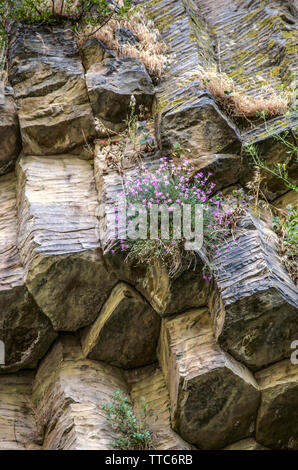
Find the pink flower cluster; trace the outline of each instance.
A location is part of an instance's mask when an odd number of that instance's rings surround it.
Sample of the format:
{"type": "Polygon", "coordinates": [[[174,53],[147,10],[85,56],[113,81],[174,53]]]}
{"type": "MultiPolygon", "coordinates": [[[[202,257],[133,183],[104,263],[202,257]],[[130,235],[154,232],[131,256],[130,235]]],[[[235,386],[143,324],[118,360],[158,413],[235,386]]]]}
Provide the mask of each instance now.
{"type": "MultiPolygon", "coordinates": [[[[225,241],[229,235],[230,213],[225,207],[221,192],[215,196],[215,183],[210,180],[211,172],[205,174],[201,171],[196,172],[194,166],[187,161],[178,164],[165,158],[160,158],[157,166],[153,164],[142,168],[138,168],[126,179],[122,196],[126,198],[128,222],[134,213],[136,204],[141,204],[144,214],[148,213],[153,204],[166,205],[170,208],[175,204],[182,208],[186,204],[194,205],[201,204],[204,209],[204,245],[207,252],[218,255],[223,250],[218,251],[218,247],[225,243],[225,250],[228,251],[230,247],[225,241]]],[[[159,236],[149,242],[154,244],[161,255],[170,255],[182,241],[170,237],[170,240],[163,240],[159,236]]],[[[136,241],[120,238],[120,249],[123,251],[131,249],[136,241]]],[[[146,244],[149,240],[142,240],[146,244]]],[[[211,276],[204,276],[210,280],[211,276]]],[[[115,205],[114,210],[117,210],[115,205]]]]}

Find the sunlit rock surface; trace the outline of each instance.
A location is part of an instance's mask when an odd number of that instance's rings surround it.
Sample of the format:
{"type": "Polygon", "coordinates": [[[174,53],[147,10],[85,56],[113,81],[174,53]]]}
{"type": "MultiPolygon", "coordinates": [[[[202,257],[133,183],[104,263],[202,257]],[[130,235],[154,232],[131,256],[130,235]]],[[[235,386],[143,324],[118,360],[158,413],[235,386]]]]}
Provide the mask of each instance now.
{"type": "Polygon", "coordinates": [[[125,374],[128,384],[131,398],[134,404],[134,410],[138,417],[142,419],[142,408],[141,401],[142,397],[146,397],[146,402],[148,406],[147,424],[152,434],[152,444],[156,450],[186,450],[195,448],[185,441],[176,433],[171,428],[169,405],[169,396],[164,377],[159,367],[155,365],[128,371],[125,374]]]}
{"type": "Polygon", "coordinates": [[[128,58],[119,59],[117,58],[107,58],[100,62],[96,63],[89,68],[86,75],[86,81],[90,100],[94,114],[107,128],[116,131],[120,131],[126,127],[126,121],[131,111],[130,105],[131,97],[134,96],[136,103],[136,108],[135,112],[138,112],[140,104],[147,109],[146,114],[150,113],[154,92],[154,88],[150,77],[144,65],[138,59],[128,58]]]}
{"type": "Polygon", "coordinates": [[[199,34],[202,45],[198,47],[190,19],[185,13],[183,1],[171,0],[163,0],[158,2],[148,2],[144,4],[148,17],[153,20],[156,26],[160,29],[162,40],[166,42],[170,59],[162,81],[157,89],[156,100],[154,108],[157,136],[160,147],[164,153],[170,153],[175,142],[179,142],[183,150],[191,156],[196,158],[209,153],[219,153],[239,138],[237,131],[230,119],[221,112],[209,93],[200,90],[195,75],[195,69],[201,65],[205,65],[209,53],[213,58],[213,51],[208,32],[203,20],[198,19],[201,29],[199,34]]]}
{"type": "Polygon", "coordinates": [[[21,149],[21,142],[19,125],[17,111],[12,87],[5,87],[2,94],[0,89],[0,140],[1,144],[0,149],[0,175],[4,174],[12,170],[21,149]]]}
{"type": "MultiPolygon", "coordinates": [[[[108,221],[126,178],[140,162],[154,168],[162,156],[171,155],[174,143],[181,143],[180,161],[191,160],[197,171],[207,172],[225,196],[252,183],[256,168],[240,146],[245,143],[256,144],[267,166],[288,161],[289,178],[296,183],[297,163],[288,145],[295,143],[296,110],[292,107],[285,115],[265,119],[234,115],[216,101],[216,97],[203,89],[197,75],[198,66],[227,74],[253,100],[269,96],[273,90],[282,95],[291,91],[296,63],[294,2],[251,0],[152,0],[144,2],[150,29],[157,27],[167,48],[167,61],[160,79],[154,78],[155,90],[144,66],[135,59],[120,57],[94,37],[77,46],[70,22],[58,25],[11,25],[7,69],[0,73],[5,83],[0,101],[0,361],[0,417],[0,449],[112,449],[112,439],[117,438],[102,406],[111,402],[117,387],[123,391],[139,417],[141,396],[148,402],[148,423],[154,449],[297,449],[297,366],[290,362],[297,336],[297,291],[279,259],[277,237],[264,223],[248,217],[241,222],[237,240],[226,257],[222,252],[213,262],[221,266],[215,283],[203,279],[203,260],[193,264],[186,257],[173,277],[161,261],[128,262],[126,253],[108,252],[114,232],[108,221]],[[117,130],[125,128],[131,95],[150,110],[155,91],[154,109],[156,149],[136,154],[136,141],[112,133],[109,140],[105,126],[117,130]],[[288,146],[279,140],[287,132],[288,146]]],[[[297,205],[297,195],[272,174],[261,172],[260,194],[282,211],[288,204],[297,205]]],[[[71,3],[55,1],[56,13],[64,20],[75,19],[77,2],[71,3]]],[[[138,41],[121,27],[114,35],[121,41],[138,41]]],[[[262,210],[262,218],[271,224],[271,220],[262,210]]]]}
{"type": "Polygon", "coordinates": [[[73,149],[83,145],[96,135],[92,111],[87,92],[83,68],[71,30],[67,28],[40,26],[19,26],[16,31],[13,31],[9,49],[9,76],[13,86],[18,107],[18,114],[21,130],[24,155],[48,155],[68,153],[73,149]]]}
{"type": "Polygon", "coordinates": [[[19,231],[19,248],[26,271],[26,285],[39,306],[50,319],[55,329],[72,331],[89,324],[96,318],[101,306],[116,281],[111,272],[107,270],[103,260],[96,229],[97,221],[96,217],[97,197],[91,164],[76,157],[58,156],[53,158],[33,157],[23,157],[18,163],[18,181],[19,231]]]}
{"type": "Polygon", "coordinates": [[[287,206],[290,205],[293,207],[298,205],[298,201],[297,192],[293,190],[290,190],[282,196],[274,200],[273,204],[278,208],[282,209],[286,209],[287,206]]]}
{"type": "Polygon", "coordinates": [[[258,442],[273,449],[283,449],[298,450],[298,365],[291,364],[290,360],[284,360],[273,365],[257,373],[256,378],[260,387],[262,396],[257,418],[256,431],[256,438],[258,442]]]}
{"type": "Polygon", "coordinates": [[[256,442],[254,438],[249,438],[237,442],[226,447],[224,450],[242,450],[246,451],[251,450],[268,450],[267,448],[256,442]]]}
{"type": "Polygon", "coordinates": [[[260,396],[254,377],[244,366],[222,351],[217,344],[213,335],[211,318],[207,309],[192,310],[175,318],[163,319],[159,350],[159,357],[169,390],[171,403],[172,427],[186,440],[203,449],[218,449],[243,438],[251,436],[254,431],[254,423],[259,402],[260,396]]]}
{"type": "Polygon", "coordinates": [[[23,373],[12,374],[0,376],[0,450],[30,450],[39,449],[42,442],[42,437],[38,432],[31,400],[31,394],[32,384],[34,377],[34,372],[21,372],[23,373]]]}
{"type": "Polygon", "coordinates": [[[16,190],[16,180],[14,175],[11,173],[0,177],[0,339],[4,344],[5,351],[4,364],[0,364],[0,373],[15,371],[22,368],[34,368],[39,360],[45,353],[56,336],[49,321],[39,308],[25,285],[24,271],[20,255],[17,246],[17,231],[16,190]]]}
{"type": "Polygon", "coordinates": [[[111,449],[111,440],[117,437],[106,417],[106,413],[102,407],[104,403],[110,403],[114,391],[119,388],[126,392],[126,386],[120,370],[99,362],[84,359],[79,345],[73,336],[65,336],[58,341],[44,360],[38,369],[33,388],[33,401],[36,407],[37,418],[43,427],[44,431],[43,450],[65,450],[69,449],[78,450],[98,450],[111,449]]]}
{"type": "Polygon", "coordinates": [[[113,57],[112,54],[100,40],[95,37],[90,37],[84,42],[80,48],[80,54],[82,59],[82,63],[84,67],[86,72],[87,72],[90,67],[95,64],[99,64],[105,58],[113,57]]]}
{"type": "Polygon", "coordinates": [[[82,338],[82,347],[84,353],[88,358],[106,362],[113,365],[121,367],[125,369],[147,365],[156,361],[156,350],[160,327],[160,317],[135,289],[122,282],[115,286],[100,312],[97,320],[89,327],[85,331],[82,338]]]}

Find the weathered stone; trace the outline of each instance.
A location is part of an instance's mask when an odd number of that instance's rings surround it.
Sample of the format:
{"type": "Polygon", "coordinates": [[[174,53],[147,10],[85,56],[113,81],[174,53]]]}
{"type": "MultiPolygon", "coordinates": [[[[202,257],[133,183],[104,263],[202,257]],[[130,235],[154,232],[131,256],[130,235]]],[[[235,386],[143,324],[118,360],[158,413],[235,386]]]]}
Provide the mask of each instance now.
{"type": "MultiPolygon", "coordinates": [[[[286,87],[287,91],[295,88],[296,58],[296,23],[297,11],[292,2],[281,2],[277,1],[267,2],[246,0],[239,2],[228,0],[220,3],[220,9],[217,3],[212,0],[204,0],[197,2],[190,0],[183,0],[198,47],[200,56],[206,59],[204,69],[216,64],[219,71],[225,73],[234,80],[235,85],[254,101],[260,97],[265,99],[274,93],[282,96],[281,87],[286,87]],[[211,44],[215,45],[215,53],[210,52],[211,44]],[[209,33],[206,40],[206,28],[209,33]]],[[[279,134],[287,130],[294,129],[297,125],[297,113],[292,106],[287,112],[280,110],[281,115],[277,117],[266,116],[266,124],[256,120],[241,124],[241,139],[243,143],[255,144],[259,147],[262,157],[269,166],[275,163],[288,160],[287,148],[273,137],[273,134],[279,134]]],[[[264,171],[265,178],[262,183],[262,190],[269,201],[285,191],[283,182],[264,171]]],[[[242,182],[250,181],[252,174],[246,164],[242,182]]],[[[295,179],[297,172],[294,165],[290,165],[289,175],[295,179]]],[[[269,103],[275,102],[277,97],[273,96],[269,103]]]]}
{"type": "Polygon", "coordinates": [[[4,365],[0,365],[0,373],[12,372],[22,368],[34,368],[39,360],[44,354],[56,336],[49,321],[40,310],[24,284],[24,271],[17,245],[17,220],[15,187],[16,183],[14,174],[10,173],[0,178],[0,340],[4,342],[5,354],[4,365]]]}
{"type": "Polygon", "coordinates": [[[119,43],[120,44],[130,44],[134,45],[140,42],[139,41],[139,40],[135,34],[129,29],[125,27],[119,27],[115,32],[115,38],[119,43]]]}
{"type": "Polygon", "coordinates": [[[160,325],[160,318],[154,311],[150,305],[145,301],[135,289],[124,283],[118,283],[112,291],[109,297],[103,306],[95,323],[86,329],[82,338],[82,347],[84,355],[88,358],[106,362],[112,365],[121,367],[125,369],[142,366],[153,363],[156,359],[156,349],[159,335],[160,325]]]}
{"type": "Polygon", "coordinates": [[[258,412],[256,427],[256,438],[258,442],[273,449],[281,449],[298,450],[298,366],[291,364],[290,360],[284,360],[269,367],[257,373],[256,378],[259,384],[262,394],[261,403],[258,412]]]}
{"type": "Polygon", "coordinates": [[[207,309],[192,310],[173,318],[163,320],[159,349],[160,363],[166,378],[170,394],[172,426],[184,439],[202,449],[218,449],[238,440],[251,436],[254,430],[254,423],[260,396],[256,383],[252,375],[245,367],[223,352],[217,344],[213,335],[211,320],[207,309]]]}
{"type": "Polygon", "coordinates": [[[147,424],[152,436],[152,445],[155,450],[186,450],[193,449],[193,446],[186,442],[175,432],[171,428],[169,406],[169,396],[164,377],[159,367],[154,365],[127,371],[125,374],[130,391],[130,395],[134,405],[134,410],[139,419],[142,419],[141,398],[144,397],[148,406],[147,424]]]}
{"type": "Polygon", "coordinates": [[[169,273],[165,265],[158,259],[149,263],[141,262],[137,264],[125,260],[125,254],[117,252],[113,254],[106,252],[106,258],[119,278],[134,285],[139,292],[144,296],[160,316],[165,317],[175,313],[179,313],[191,308],[206,305],[209,285],[203,280],[202,267],[199,259],[195,267],[193,263],[190,267],[186,262],[174,277],[170,277],[169,273]]]}
{"type": "Polygon", "coordinates": [[[12,170],[21,149],[21,142],[19,126],[16,107],[13,95],[13,92],[11,88],[5,88],[3,96],[0,89],[0,140],[1,144],[0,151],[0,176],[12,170]]]}
{"type": "Polygon", "coordinates": [[[229,147],[238,138],[236,128],[228,118],[222,113],[209,94],[197,89],[195,96],[179,101],[177,105],[173,104],[160,114],[156,116],[156,126],[157,138],[161,149],[164,153],[169,154],[173,151],[173,144],[178,141],[184,153],[193,157],[198,158],[209,153],[219,153],[229,147]]]}
{"type": "MultiPolygon", "coordinates": [[[[269,166],[288,160],[287,148],[274,138],[274,134],[279,134],[287,130],[293,130],[297,125],[297,112],[290,110],[275,118],[267,117],[267,123],[260,123],[260,119],[247,123],[244,112],[242,123],[227,118],[225,110],[213,106],[211,96],[201,90],[201,85],[197,82],[198,68],[208,71],[210,68],[219,72],[218,79],[220,83],[220,73],[226,73],[253,101],[259,97],[266,98],[273,92],[281,96],[280,87],[293,82],[296,68],[295,43],[295,18],[297,11],[290,1],[285,6],[279,2],[268,5],[264,2],[236,2],[232,0],[221,2],[220,7],[212,0],[204,0],[197,2],[190,0],[163,0],[156,2],[144,2],[144,8],[159,30],[168,47],[169,63],[157,91],[155,108],[157,136],[161,150],[170,154],[175,140],[180,143],[185,154],[189,153],[196,158],[209,153],[217,153],[221,151],[240,152],[240,142],[259,145],[261,155],[269,166]]],[[[267,199],[271,201],[285,192],[284,182],[265,171],[261,187],[267,199]]],[[[254,170],[251,159],[247,158],[240,178],[243,185],[250,181],[254,170]]],[[[294,183],[298,171],[294,156],[293,163],[289,165],[289,175],[294,183]]],[[[272,102],[277,99],[273,95],[272,102]]]]}
{"type": "Polygon", "coordinates": [[[102,407],[103,403],[110,403],[114,391],[119,387],[126,394],[126,386],[120,370],[105,364],[83,358],[80,347],[73,336],[67,335],[60,338],[40,365],[35,380],[33,390],[33,398],[39,423],[43,426],[45,433],[43,449],[48,450],[97,450],[112,449],[111,442],[116,436],[102,407]]]}
{"type": "Polygon", "coordinates": [[[214,267],[220,267],[217,272],[217,285],[209,299],[209,307],[214,319],[216,337],[224,350],[253,370],[258,370],[272,363],[290,356],[292,339],[298,337],[297,306],[297,290],[281,263],[277,253],[277,236],[264,223],[249,215],[243,222],[243,226],[236,238],[236,244],[232,243],[227,254],[220,249],[220,255],[214,258],[214,267]]]}
{"type": "Polygon", "coordinates": [[[278,208],[283,209],[287,209],[285,208],[289,205],[292,205],[292,207],[298,206],[298,199],[297,192],[293,190],[292,190],[281,196],[273,201],[273,205],[278,208]]]}
{"type": "Polygon", "coordinates": [[[0,450],[16,450],[37,449],[42,442],[39,434],[37,428],[31,402],[31,392],[32,382],[34,378],[34,374],[30,372],[24,372],[20,373],[0,376],[0,450]]]}
{"type": "Polygon", "coordinates": [[[200,158],[195,160],[190,160],[195,172],[199,171],[203,171],[205,175],[212,173],[210,177],[210,181],[214,182],[216,186],[215,185],[214,191],[219,191],[219,190],[236,183],[240,180],[239,179],[241,168],[241,161],[240,157],[236,155],[224,154],[214,154],[212,155],[200,156],[200,158]]]}
{"type": "Polygon", "coordinates": [[[184,153],[194,158],[211,153],[219,153],[241,138],[235,126],[219,109],[209,93],[204,92],[199,86],[195,76],[198,66],[206,66],[215,60],[212,44],[204,19],[196,17],[199,43],[196,44],[194,31],[189,17],[185,11],[185,6],[181,0],[164,0],[157,2],[145,2],[144,7],[160,31],[162,40],[166,42],[170,61],[157,91],[154,109],[157,139],[163,154],[171,154],[174,142],[179,142],[184,153]]]}
{"type": "Polygon", "coordinates": [[[118,131],[125,128],[127,118],[131,110],[129,106],[132,94],[135,98],[136,102],[136,113],[141,104],[150,112],[154,93],[154,88],[150,77],[144,65],[137,59],[128,58],[114,59],[105,59],[100,63],[94,64],[88,71],[86,75],[86,81],[91,105],[95,116],[101,120],[106,127],[114,131],[118,131]]]}
{"type": "Polygon", "coordinates": [[[223,450],[244,450],[246,451],[251,450],[255,451],[256,450],[269,450],[269,449],[256,442],[254,438],[249,438],[237,442],[230,445],[224,448],[226,449],[223,450]]]}
{"type": "Polygon", "coordinates": [[[19,26],[11,39],[9,51],[9,75],[13,85],[18,106],[18,112],[25,155],[49,155],[67,153],[76,147],[82,146],[96,135],[93,115],[88,96],[84,76],[84,71],[79,57],[78,50],[70,29],[46,26],[19,26]]]}
{"type": "Polygon", "coordinates": [[[116,281],[112,273],[108,272],[103,259],[96,228],[97,196],[92,168],[89,163],[72,156],[64,156],[50,158],[34,157],[22,157],[18,164],[18,199],[20,226],[19,231],[19,248],[26,271],[26,285],[39,306],[50,319],[55,330],[63,330],[72,331],[92,323],[98,315],[100,309],[116,281]]]}
{"type": "Polygon", "coordinates": [[[191,19],[198,44],[201,49],[205,42],[198,36],[202,27],[199,20],[204,19],[209,31],[210,38],[217,47],[217,57],[221,71],[226,73],[233,78],[235,82],[253,96],[265,95],[269,93],[267,85],[276,88],[282,84],[288,84],[291,80],[291,75],[295,70],[296,66],[295,49],[295,34],[296,12],[292,2],[280,2],[275,0],[270,3],[256,0],[251,1],[247,0],[240,1],[226,0],[218,4],[212,0],[201,0],[197,2],[190,0],[182,0],[191,19]]]}
{"type": "Polygon", "coordinates": [[[113,57],[112,52],[108,50],[104,44],[100,40],[95,37],[91,37],[85,41],[80,48],[80,51],[83,65],[86,71],[93,65],[101,62],[105,58],[113,57]]]}

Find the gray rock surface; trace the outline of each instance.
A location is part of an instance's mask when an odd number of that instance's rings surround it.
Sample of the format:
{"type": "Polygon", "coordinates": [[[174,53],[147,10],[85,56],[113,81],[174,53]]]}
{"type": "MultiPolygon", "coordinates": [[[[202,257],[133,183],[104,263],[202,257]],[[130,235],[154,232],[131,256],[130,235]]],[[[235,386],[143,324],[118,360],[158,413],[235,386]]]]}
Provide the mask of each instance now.
{"type": "Polygon", "coordinates": [[[15,176],[11,173],[0,177],[0,313],[0,339],[4,344],[5,353],[4,364],[0,366],[0,373],[12,372],[24,368],[35,368],[38,361],[46,352],[56,336],[49,321],[39,308],[25,285],[25,274],[17,245],[17,224],[15,176]]]}
{"type": "Polygon", "coordinates": [[[34,372],[21,372],[23,373],[12,374],[0,376],[0,450],[32,450],[39,449],[42,442],[42,435],[38,432],[32,407],[31,396],[32,384],[34,377],[34,372]]]}
{"type": "Polygon", "coordinates": [[[9,76],[15,92],[22,137],[24,155],[49,155],[67,153],[77,147],[81,147],[96,136],[92,111],[88,97],[84,76],[84,71],[71,30],[58,27],[42,26],[19,26],[12,34],[9,50],[9,76]]]}
{"type": "Polygon", "coordinates": [[[187,441],[194,444],[201,449],[219,449],[238,440],[251,436],[254,431],[254,424],[260,397],[257,384],[252,374],[245,367],[223,352],[217,344],[213,335],[211,318],[207,309],[189,310],[184,314],[167,319],[163,319],[159,348],[159,360],[165,376],[170,396],[172,425],[174,430],[187,441]]]}
{"type": "Polygon", "coordinates": [[[99,63],[95,63],[88,71],[86,75],[86,81],[91,105],[95,116],[100,119],[107,128],[118,132],[126,127],[126,121],[131,111],[129,105],[132,95],[136,98],[136,113],[141,105],[147,108],[147,115],[151,110],[154,93],[152,81],[144,65],[137,59],[128,58],[112,59],[108,58],[99,63]]]}
{"type": "Polygon", "coordinates": [[[89,358],[105,362],[109,364],[127,369],[143,366],[152,363],[156,361],[156,350],[160,327],[160,317],[142,297],[137,291],[127,284],[120,282],[112,290],[109,297],[103,306],[96,321],[89,327],[85,331],[82,338],[82,347],[84,355],[89,358]]]}
{"type": "Polygon", "coordinates": [[[103,259],[96,229],[97,224],[96,213],[98,203],[91,164],[74,156],[64,156],[50,158],[36,157],[22,157],[18,164],[18,186],[19,230],[18,245],[26,271],[26,285],[38,305],[50,319],[55,330],[74,331],[91,323],[96,318],[101,307],[116,281],[113,273],[108,271],[103,259]]]}
{"type": "Polygon", "coordinates": [[[16,106],[13,94],[13,90],[9,87],[4,89],[3,97],[1,101],[1,88],[0,91],[0,140],[1,144],[0,149],[0,176],[10,171],[12,171],[16,160],[21,150],[21,142],[19,125],[16,106]]]}
{"type": "Polygon", "coordinates": [[[227,254],[222,249],[219,256],[214,259],[215,266],[220,267],[217,274],[217,286],[213,290],[209,300],[210,310],[213,316],[216,336],[222,348],[228,352],[236,359],[247,365],[251,370],[258,370],[270,364],[291,356],[291,343],[298,335],[297,308],[297,290],[281,263],[277,253],[277,241],[276,234],[269,229],[264,223],[249,215],[242,230],[236,238],[236,244],[232,243],[227,254]]]}
{"type": "Polygon", "coordinates": [[[262,393],[261,403],[258,412],[256,427],[256,438],[260,443],[273,449],[281,449],[298,450],[298,368],[288,360],[284,360],[273,365],[257,373],[256,378],[262,393]]]}

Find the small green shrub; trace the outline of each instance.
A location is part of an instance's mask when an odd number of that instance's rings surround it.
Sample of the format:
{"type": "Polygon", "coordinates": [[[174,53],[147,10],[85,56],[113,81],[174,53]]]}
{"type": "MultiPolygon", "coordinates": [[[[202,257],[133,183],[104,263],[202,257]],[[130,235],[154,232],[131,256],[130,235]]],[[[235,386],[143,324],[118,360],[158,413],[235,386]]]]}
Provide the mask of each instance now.
{"type": "Polygon", "coordinates": [[[133,412],[133,408],[129,403],[127,398],[119,388],[114,392],[111,404],[104,404],[103,408],[107,413],[107,420],[111,423],[114,430],[123,437],[116,439],[111,442],[112,447],[118,450],[145,450],[150,448],[151,440],[151,435],[147,425],[147,418],[148,406],[144,397],[141,398],[141,419],[139,420],[133,412]]]}
{"type": "Polygon", "coordinates": [[[268,127],[266,119],[268,114],[265,109],[261,111],[257,113],[257,117],[260,117],[264,122],[266,131],[272,133],[272,137],[278,142],[282,143],[285,147],[285,151],[288,156],[285,162],[279,163],[281,162],[276,163],[269,167],[262,158],[257,147],[254,145],[246,143],[243,147],[244,152],[252,158],[253,164],[264,172],[269,173],[282,181],[286,187],[295,191],[298,192],[298,187],[289,180],[288,169],[289,164],[294,160],[296,164],[298,160],[298,148],[297,144],[298,132],[298,127],[290,130],[286,130],[281,133],[275,133],[273,127],[268,127]]]}
{"type": "Polygon", "coordinates": [[[280,253],[287,268],[295,283],[297,281],[297,277],[298,239],[298,211],[296,206],[294,207],[288,204],[285,211],[281,211],[282,216],[273,216],[273,229],[277,234],[279,238],[280,249],[280,253]]]}

